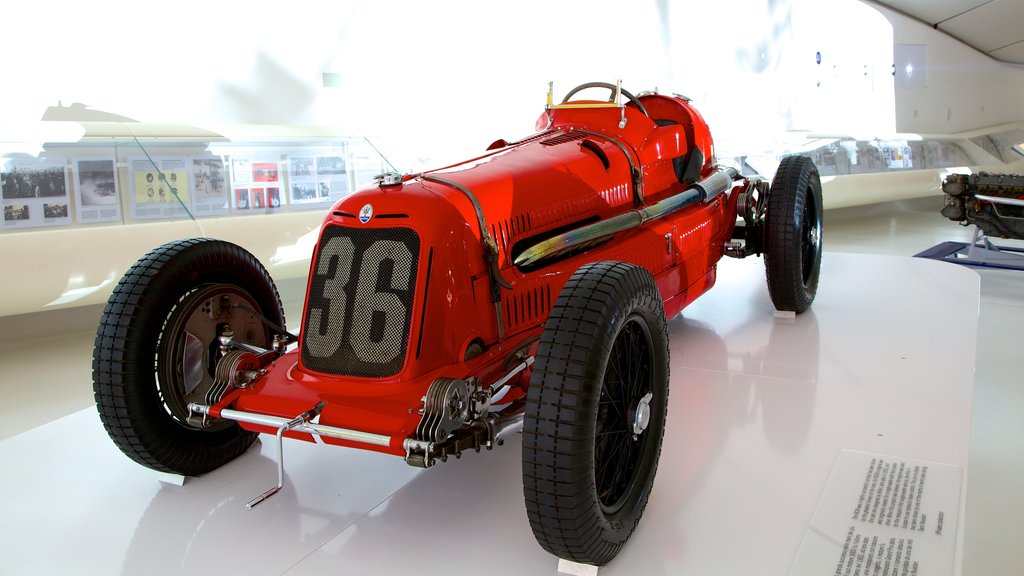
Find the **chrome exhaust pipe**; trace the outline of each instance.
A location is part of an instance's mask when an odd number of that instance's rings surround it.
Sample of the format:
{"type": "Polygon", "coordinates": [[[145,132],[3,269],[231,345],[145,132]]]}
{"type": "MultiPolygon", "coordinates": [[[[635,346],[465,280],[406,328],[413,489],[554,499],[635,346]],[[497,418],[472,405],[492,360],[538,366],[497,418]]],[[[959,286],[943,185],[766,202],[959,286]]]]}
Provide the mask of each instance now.
{"type": "Polygon", "coordinates": [[[575,247],[602,239],[613,234],[641,226],[645,223],[665,216],[697,202],[706,202],[729,190],[738,174],[734,168],[720,168],[706,178],[694,184],[680,193],[647,207],[632,210],[623,214],[570,231],[540,242],[524,251],[515,258],[514,264],[518,266],[527,266],[548,258],[564,253],[575,247]]]}

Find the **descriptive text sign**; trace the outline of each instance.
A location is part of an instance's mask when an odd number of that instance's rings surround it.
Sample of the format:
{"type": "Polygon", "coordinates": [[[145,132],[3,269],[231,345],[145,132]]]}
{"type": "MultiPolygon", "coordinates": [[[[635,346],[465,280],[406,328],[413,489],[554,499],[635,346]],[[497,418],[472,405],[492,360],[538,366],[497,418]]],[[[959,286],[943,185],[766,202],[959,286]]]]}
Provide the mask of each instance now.
{"type": "Polygon", "coordinates": [[[962,476],[961,466],[893,457],[842,449],[837,459],[790,572],[790,576],[830,575],[835,576],[880,576],[953,575],[954,571],[956,539],[962,476]]]}

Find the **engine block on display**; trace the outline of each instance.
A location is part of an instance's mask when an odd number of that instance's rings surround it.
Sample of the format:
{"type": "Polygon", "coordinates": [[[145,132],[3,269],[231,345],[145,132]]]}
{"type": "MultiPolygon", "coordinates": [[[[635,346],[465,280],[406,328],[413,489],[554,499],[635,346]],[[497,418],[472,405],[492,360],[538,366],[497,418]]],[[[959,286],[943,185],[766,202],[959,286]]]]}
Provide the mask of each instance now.
{"type": "Polygon", "coordinates": [[[1024,175],[981,173],[975,174],[952,174],[945,179],[941,187],[946,196],[946,203],[941,212],[943,216],[965,225],[976,225],[986,236],[1011,239],[1024,239],[1024,175]]]}

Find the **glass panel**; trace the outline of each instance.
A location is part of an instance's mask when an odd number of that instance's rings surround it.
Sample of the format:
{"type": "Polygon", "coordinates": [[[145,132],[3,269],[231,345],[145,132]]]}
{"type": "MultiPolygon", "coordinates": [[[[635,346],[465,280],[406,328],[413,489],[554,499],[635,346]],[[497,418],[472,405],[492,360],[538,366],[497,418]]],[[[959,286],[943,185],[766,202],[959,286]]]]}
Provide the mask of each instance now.
{"type": "Polygon", "coordinates": [[[259,127],[241,140],[190,127],[101,122],[82,123],[83,130],[69,131],[66,138],[52,139],[53,125],[80,125],[68,122],[41,122],[38,136],[0,141],[0,187],[4,212],[0,233],[42,228],[189,220],[307,210],[326,210],[330,205],[359,188],[372,184],[374,176],[388,170],[388,163],[364,138],[341,135],[324,137],[317,128],[309,138],[293,127],[259,127]],[[291,135],[285,138],[274,135],[275,130],[291,135]]]}
{"type": "Polygon", "coordinates": [[[1013,130],[985,135],[971,139],[971,141],[981,147],[987,152],[1003,162],[1012,162],[1021,159],[1024,155],[1022,148],[1024,145],[1024,129],[1015,129],[1013,130]]]}

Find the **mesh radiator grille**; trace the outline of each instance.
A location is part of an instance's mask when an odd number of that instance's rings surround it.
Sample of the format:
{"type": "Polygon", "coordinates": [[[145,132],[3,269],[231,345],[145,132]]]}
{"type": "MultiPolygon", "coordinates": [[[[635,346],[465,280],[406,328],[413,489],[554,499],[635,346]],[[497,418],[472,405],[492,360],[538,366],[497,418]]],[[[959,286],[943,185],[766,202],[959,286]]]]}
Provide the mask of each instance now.
{"type": "Polygon", "coordinates": [[[377,377],[393,376],[400,371],[404,363],[408,346],[419,251],[419,236],[409,228],[365,229],[334,226],[325,230],[313,269],[302,333],[301,355],[304,366],[315,371],[344,376],[377,377]]]}

